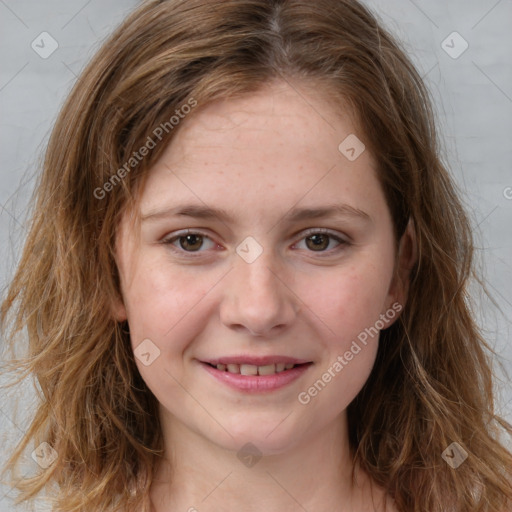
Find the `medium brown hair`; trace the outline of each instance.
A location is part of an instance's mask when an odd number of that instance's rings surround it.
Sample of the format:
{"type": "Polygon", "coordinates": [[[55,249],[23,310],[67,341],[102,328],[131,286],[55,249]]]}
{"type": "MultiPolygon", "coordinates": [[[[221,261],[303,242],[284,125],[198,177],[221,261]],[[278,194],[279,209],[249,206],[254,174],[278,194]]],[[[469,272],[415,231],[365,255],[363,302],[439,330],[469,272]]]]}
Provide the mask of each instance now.
{"type": "Polygon", "coordinates": [[[115,322],[110,305],[121,298],[114,250],[117,227],[122,214],[136,203],[149,171],[180,126],[169,127],[169,119],[193,98],[198,108],[214,101],[253,93],[272,80],[316,84],[316,90],[330,100],[350,105],[356,111],[363,140],[378,162],[380,179],[392,217],[397,242],[411,218],[417,234],[418,261],[413,270],[408,300],[398,321],[381,333],[376,363],[367,383],[348,409],[350,443],[356,460],[394,499],[399,511],[503,512],[512,500],[511,472],[512,455],[499,440],[500,432],[512,433],[512,426],[494,414],[491,351],[475,322],[467,286],[474,273],[472,230],[455,187],[441,159],[429,93],[404,51],[364,6],[353,0],[150,0],[134,11],[106,42],[84,70],[60,112],[47,148],[43,171],[36,186],[30,228],[19,265],[1,307],[1,321],[7,343],[14,347],[25,329],[28,340],[27,359],[13,359],[11,365],[22,377],[33,374],[39,387],[41,399],[30,427],[5,467],[15,467],[29,443],[48,442],[58,455],[51,467],[17,483],[21,502],[57,484],[55,511],[137,510],[148,505],[148,491],[163,448],[156,400],[140,376],[133,358],[126,322],[115,322]],[[461,466],[453,470],[440,455],[453,442],[458,442],[470,455],[461,466]],[[147,144],[158,126],[167,126],[153,149],[135,165],[126,166],[135,151],[147,144]]]}

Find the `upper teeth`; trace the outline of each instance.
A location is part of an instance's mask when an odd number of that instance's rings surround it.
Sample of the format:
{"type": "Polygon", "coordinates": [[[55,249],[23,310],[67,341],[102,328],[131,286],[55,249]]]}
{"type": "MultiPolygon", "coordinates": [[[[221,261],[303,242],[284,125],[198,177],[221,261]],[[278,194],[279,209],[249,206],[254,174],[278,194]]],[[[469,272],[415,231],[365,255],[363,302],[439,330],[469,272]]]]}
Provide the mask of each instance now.
{"type": "Polygon", "coordinates": [[[246,375],[269,375],[277,373],[294,367],[294,363],[278,363],[276,364],[272,364],[261,366],[252,365],[248,364],[217,364],[216,367],[218,370],[225,371],[232,373],[246,375]]]}

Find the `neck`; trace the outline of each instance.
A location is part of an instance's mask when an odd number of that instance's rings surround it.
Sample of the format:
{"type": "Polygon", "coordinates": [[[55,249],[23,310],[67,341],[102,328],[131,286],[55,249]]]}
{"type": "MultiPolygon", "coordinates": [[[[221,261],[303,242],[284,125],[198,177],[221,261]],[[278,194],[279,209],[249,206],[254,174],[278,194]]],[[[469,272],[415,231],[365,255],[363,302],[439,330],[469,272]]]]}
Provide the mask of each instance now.
{"type": "MultiPolygon", "coordinates": [[[[263,510],[275,510],[294,512],[301,509],[310,510],[334,510],[342,512],[361,510],[363,500],[368,498],[368,480],[362,471],[355,471],[355,482],[352,482],[352,468],[353,464],[348,441],[346,416],[344,415],[310,438],[303,436],[300,444],[280,453],[253,458],[247,456],[239,458],[236,451],[229,450],[190,430],[174,418],[163,418],[165,455],[158,467],[151,489],[152,512],[208,512],[239,509],[249,512],[259,512],[263,510]]],[[[378,510],[368,508],[363,510],[378,510]]]]}

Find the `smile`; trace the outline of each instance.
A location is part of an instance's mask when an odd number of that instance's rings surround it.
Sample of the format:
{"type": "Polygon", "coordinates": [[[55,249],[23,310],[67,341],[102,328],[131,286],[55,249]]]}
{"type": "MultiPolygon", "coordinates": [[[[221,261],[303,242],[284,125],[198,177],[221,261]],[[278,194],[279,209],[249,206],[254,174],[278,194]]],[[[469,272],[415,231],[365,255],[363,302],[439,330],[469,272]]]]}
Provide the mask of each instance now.
{"type": "Polygon", "coordinates": [[[270,392],[284,387],[290,384],[303,375],[313,363],[312,362],[299,364],[287,363],[282,363],[268,364],[259,366],[247,364],[240,364],[232,363],[226,364],[220,363],[214,364],[202,362],[201,365],[208,373],[218,381],[236,390],[246,392],[270,392]]]}
{"type": "Polygon", "coordinates": [[[270,375],[294,368],[296,365],[292,363],[281,363],[259,366],[248,364],[237,364],[234,363],[230,364],[224,364],[210,365],[220,371],[226,371],[233,374],[250,375],[270,375]]]}

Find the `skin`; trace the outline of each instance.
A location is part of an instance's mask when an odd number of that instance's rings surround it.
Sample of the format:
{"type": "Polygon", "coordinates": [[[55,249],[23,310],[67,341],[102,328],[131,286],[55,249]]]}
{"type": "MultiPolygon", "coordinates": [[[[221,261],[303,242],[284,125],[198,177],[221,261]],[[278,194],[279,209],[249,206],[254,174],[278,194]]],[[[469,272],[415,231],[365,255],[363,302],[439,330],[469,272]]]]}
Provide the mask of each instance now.
{"type": "Polygon", "coordinates": [[[396,254],[392,221],[376,172],[375,160],[367,149],[353,162],[341,154],[337,146],[352,132],[365,141],[351,119],[311,87],[276,81],[251,96],[208,104],[188,117],[151,171],[141,197],[140,210],[142,216],[185,203],[225,209],[233,215],[230,221],[167,216],[144,220],[137,240],[131,212],[124,213],[117,235],[116,248],[123,302],[113,306],[116,320],[128,319],[133,349],[148,338],[161,353],[148,367],[135,358],[141,375],[159,402],[166,454],[151,489],[153,512],[248,510],[362,511],[393,510],[391,503],[384,504],[384,493],[359,469],[356,485],[350,482],[351,459],[347,433],[346,408],[362,388],[374,364],[378,343],[377,335],[307,404],[299,403],[298,394],[309,389],[365,329],[370,327],[397,302],[405,305],[409,271],[415,259],[415,236],[410,223],[396,254]],[[230,388],[214,379],[197,360],[237,354],[294,356],[314,363],[299,379],[278,390],[250,395],[230,388]],[[347,204],[370,215],[369,222],[350,215],[290,222],[284,217],[293,207],[323,207],[327,204],[347,204]],[[263,247],[263,253],[250,264],[239,256],[235,248],[249,235],[263,247]],[[237,459],[237,453],[248,441],[257,447],[263,456],[250,468],[237,459]],[[205,237],[190,242],[200,251],[187,250],[186,240],[174,237],[172,245],[162,243],[184,229],[197,230],[205,237]],[[326,228],[346,243],[324,236],[320,250],[310,242],[308,228],[326,228]]]}

